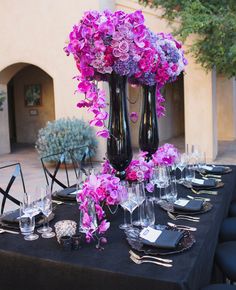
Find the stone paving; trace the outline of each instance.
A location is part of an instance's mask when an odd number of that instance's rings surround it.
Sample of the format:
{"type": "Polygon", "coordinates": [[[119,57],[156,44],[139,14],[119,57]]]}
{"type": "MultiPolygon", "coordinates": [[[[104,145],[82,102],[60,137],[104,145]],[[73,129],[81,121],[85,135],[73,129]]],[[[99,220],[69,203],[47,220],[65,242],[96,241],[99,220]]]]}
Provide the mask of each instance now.
{"type": "MultiPolygon", "coordinates": [[[[35,190],[36,186],[45,184],[45,177],[43,172],[41,163],[37,152],[33,147],[25,146],[20,146],[11,153],[9,154],[0,155],[0,166],[1,166],[16,162],[20,162],[22,167],[26,187],[26,191],[35,190]]],[[[219,142],[219,152],[218,156],[214,162],[218,164],[236,164],[236,141],[230,142],[225,141],[223,142],[219,142]]],[[[184,150],[184,138],[173,138],[175,139],[168,140],[168,142],[174,144],[180,151],[184,150]]],[[[8,182],[9,177],[12,173],[12,168],[10,172],[9,170],[9,175],[6,176],[0,172],[0,187],[4,188],[8,182]]],[[[22,187],[18,184],[16,184],[14,190],[15,190],[14,195],[20,199],[21,199],[22,195],[22,187]]],[[[7,202],[5,211],[14,209],[14,205],[10,202],[7,202]]],[[[1,202],[1,196],[0,199],[1,202]]]]}

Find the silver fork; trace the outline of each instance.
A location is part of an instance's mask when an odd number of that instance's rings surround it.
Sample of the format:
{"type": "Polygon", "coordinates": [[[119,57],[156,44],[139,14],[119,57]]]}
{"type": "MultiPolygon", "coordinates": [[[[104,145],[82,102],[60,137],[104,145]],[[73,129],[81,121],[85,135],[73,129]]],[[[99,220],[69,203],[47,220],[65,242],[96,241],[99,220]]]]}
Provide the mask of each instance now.
{"type": "Polygon", "coordinates": [[[163,262],[167,263],[171,263],[174,261],[170,259],[165,259],[161,258],[148,255],[139,256],[139,255],[135,253],[131,250],[130,249],[129,254],[132,256],[136,259],[138,260],[145,259],[145,258],[148,259],[152,259],[163,262]]]}
{"type": "Polygon", "coordinates": [[[195,197],[188,195],[186,196],[190,199],[197,200],[209,201],[208,202],[212,199],[208,198],[200,197],[195,197]]]}
{"type": "Polygon", "coordinates": [[[189,216],[179,215],[175,216],[169,212],[167,212],[168,216],[173,220],[176,220],[181,219],[195,222],[199,222],[200,220],[200,218],[197,218],[189,216]]]}
{"type": "Polygon", "coordinates": [[[167,225],[174,228],[182,230],[193,231],[197,231],[197,228],[195,227],[191,227],[184,225],[180,225],[169,222],[167,222],[167,225]]]}
{"type": "Polygon", "coordinates": [[[135,258],[133,258],[135,257],[131,255],[130,258],[134,263],[139,264],[146,263],[150,263],[166,267],[172,267],[173,265],[168,263],[164,263],[150,260],[139,260],[135,258]]]}

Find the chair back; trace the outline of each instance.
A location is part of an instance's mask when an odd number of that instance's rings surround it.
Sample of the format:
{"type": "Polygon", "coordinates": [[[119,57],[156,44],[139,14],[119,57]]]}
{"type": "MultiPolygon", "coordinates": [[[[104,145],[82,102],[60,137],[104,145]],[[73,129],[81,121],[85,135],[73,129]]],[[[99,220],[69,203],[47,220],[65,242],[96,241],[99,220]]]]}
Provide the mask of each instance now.
{"type": "Polygon", "coordinates": [[[8,179],[6,187],[5,185],[5,190],[1,185],[0,188],[0,192],[3,196],[1,206],[1,214],[3,214],[7,200],[9,200],[19,206],[20,205],[20,201],[14,197],[13,196],[12,194],[13,190],[13,184],[15,184],[17,179],[19,179],[24,193],[26,192],[24,179],[20,163],[14,163],[12,164],[11,164],[3,166],[0,167],[0,173],[1,177],[5,179],[6,174],[7,175],[9,176],[9,171],[11,168],[12,166],[13,171],[10,172],[12,172],[9,179],[8,179]]]}
{"type": "Polygon", "coordinates": [[[87,177],[89,175],[91,170],[93,167],[92,161],[90,153],[90,149],[89,145],[82,145],[78,147],[76,147],[74,148],[69,150],[70,155],[72,163],[77,180],[79,176],[82,171],[87,177]]]}

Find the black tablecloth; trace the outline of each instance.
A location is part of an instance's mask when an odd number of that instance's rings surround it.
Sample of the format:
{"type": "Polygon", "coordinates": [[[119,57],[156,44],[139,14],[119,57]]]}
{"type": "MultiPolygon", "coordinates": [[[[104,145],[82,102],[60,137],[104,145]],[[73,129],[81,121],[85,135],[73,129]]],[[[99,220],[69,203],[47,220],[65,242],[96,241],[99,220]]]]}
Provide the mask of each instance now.
{"type": "MultiPolygon", "coordinates": [[[[26,289],[40,290],[46,289],[55,290],[65,289],[98,290],[147,290],[196,290],[208,284],[210,280],[215,249],[217,242],[220,225],[227,212],[235,188],[236,174],[236,168],[232,166],[233,172],[223,176],[224,187],[218,190],[219,194],[215,196],[210,195],[213,207],[210,212],[200,215],[201,219],[199,224],[186,221],[180,221],[181,224],[195,226],[199,229],[195,232],[196,242],[192,248],[184,253],[167,256],[173,259],[173,268],[166,268],[150,264],[135,265],[129,258],[128,252],[130,248],[122,231],[117,228],[122,221],[123,213],[121,209],[116,217],[115,215],[107,234],[108,241],[104,251],[97,250],[94,243],[82,245],[82,248],[77,251],[66,252],[62,251],[55,238],[51,239],[39,239],[32,242],[25,241],[21,235],[13,235],[5,233],[0,236],[0,290],[26,289]]],[[[55,211],[56,216],[52,224],[59,220],[68,219],[79,221],[78,205],[65,205],[58,205],[55,211]]],[[[166,224],[169,219],[164,211],[157,206],[156,211],[156,223],[166,224]]],[[[189,189],[179,186],[179,195],[184,196],[191,193],[189,189]]]]}

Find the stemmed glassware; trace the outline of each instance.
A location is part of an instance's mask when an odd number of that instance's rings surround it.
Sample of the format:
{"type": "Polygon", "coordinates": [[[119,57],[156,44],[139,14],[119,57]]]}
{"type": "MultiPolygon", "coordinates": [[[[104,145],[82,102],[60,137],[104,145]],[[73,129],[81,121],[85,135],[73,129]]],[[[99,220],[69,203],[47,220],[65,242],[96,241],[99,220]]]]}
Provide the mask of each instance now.
{"type": "MultiPolygon", "coordinates": [[[[132,218],[132,214],[133,212],[138,206],[137,200],[135,200],[135,195],[134,188],[129,186],[127,189],[127,196],[122,200],[120,204],[122,207],[124,209],[128,211],[129,211],[130,215],[130,225],[129,223],[128,227],[132,227],[133,225],[132,218]]],[[[120,227],[121,229],[121,226],[120,227]]]]}
{"type": "MultiPolygon", "coordinates": [[[[127,193],[128,195],[127,191],[125,191],[122,195],[121,197],[120,195],[120,204],[123,209],[124,213],[124,220],[123,224],[120,224],[119,227],[121,229],[126,229],[130,227],[130,224],[127,223],[127,221],[126,217],[127,211],[126,207],[122,206],[122,204],[124,204],[126,202],[127,198],[127,193]]],[[[121,184],[125,187],[126,190],[128,188],[128,182],[123,180],[122,182],[121,180],[121,184]]]]}
{"type": "MultiPolygon", "coordinates": [[[[47,194],[48,191],[50,191],[50,189],[49,185],[44,185],[46,186],[37,186],[36,189],[36,193],[37,193],[39,198],[38,201],[38,207],[41,212],[43,212],[44,203],[44,199],[47,194]]],[[[44,217],[44,220],[43,227],[39,227],[41,228],[37,229],[37,232],[42,234],[48,231],[49,231],[53,230],[47,226],[46,225],[46,217],[44,217]]]]}
{"type": "Polygon", "coordinates": [[[181,176],[179,180],[178,179],[178,183],[182,183],[184,182],[184,178],[183,173],[184,170],[187,165],[188,161],[188,155],[185,153],[184,153],[180,155],[177,162],[177,169],[178,167],[181,172],[181,176]]]}
{"type": "Polygon", "coordinates": [[[46,228],[47,230],[43,232],[42,237],[43,238],[51,238],[55,236],[55,233],[53,232],[51,227],[49,227],[49,218],[52,212],[52,201],[51,190],[47,190],[45,196],[42,196],[41,199],[41,207],[40,209],[44,215],[46,219],[46,228]]]}
{"type": "Polygon", "coordinates": [[[159,200],[157,202],[160,200],[165,198],[164,194],[162,194],[162,188],[164,188],[168,186],[170,177],[169,176],[167,169],[165,166],[160,166],[154,169],[155,172],[154,173],[156,177],[156,185],[158,189],[159,187],[159,200]]]}
{"type": "Polygon", "coordinates": [[[34,234],[34,230],[35,226],[34,218],[40,211],[38,207],[38,202],[35,194],[31,193],[24,193],[23,200],[23,212],[25,216],[30,218],[30,223],[32,226],[32,233],[29,234],[31,235],[26,235],[25,234],[24,239],[30,241],[38,239],[40,237],[36,234],[34,234]]]}
{"type": "Polygon", "coordinates": [[[138,210],[138,219],[135,221],[133,221],[133,225],[138,226],[142,225],[141,224],[141,209],[142,205],[145,200],[145,187],[143,182],[139,182],[141,183],[134,184],[135,190],[135,200],[139,207],[138,210]]]}

